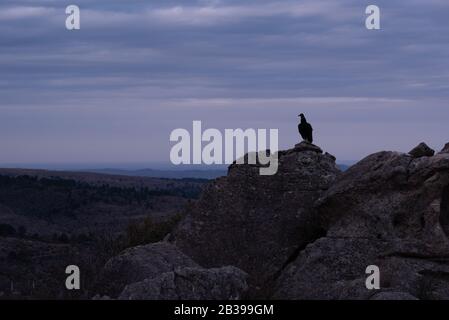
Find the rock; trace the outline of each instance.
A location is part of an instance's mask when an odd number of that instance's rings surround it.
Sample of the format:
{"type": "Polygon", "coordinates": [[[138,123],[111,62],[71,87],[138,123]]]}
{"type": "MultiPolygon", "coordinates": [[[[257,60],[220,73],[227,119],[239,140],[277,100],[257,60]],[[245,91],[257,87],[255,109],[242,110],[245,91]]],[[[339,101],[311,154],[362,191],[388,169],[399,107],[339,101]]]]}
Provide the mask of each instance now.
{"type": "Polygon", "coordinates": [[[174,246],[168,243],[161,242],[152,244],[130,248],[124,251],[117,256],[111,259],[106,263],[102,272],[100,283],[98,286],[101,290],[101,295],[106,295],[113,298],[117,297],[126,285],[130,284],[161,275],[163,273],[169,272],[181,267],[199,267],[195,262],[181,252],[174,246]]]}
{"type": "Polygon", "coordinates": [[[340,172],[335,163],[335,158],[327,153],[323,155],[321,149],[311,144],[302,143],[293,149],[279,152],[279,166],[277,174],[273,176],[260,176],[257,167],[250,165],[231,165],[227,177],[220,178],[211,183],[204,191],[200,200],[187,210],[187,216],[173,232],[169,240],[203,267],[211,268],[232,265],[238,267],[250,275],[251,296],[265,297],[271,289],[271,283],[292,255],[300,248],[321,235],[321,230],[315,227],[315,219],[310,209],[321,194],[328,189],[340,172]]]}
{"type": "Polygon", "coordinates": [[[415,158],[424,157],[426,156],[429,157],[433,156],[435,153],[435,151],[429,147],[424,143],[420,143],[420,144],[409,152],[410,155],[415,158]]]}
{"type": "Polygon", "coordinates": [[[446,143],[442,150],[441,149],[440,154],[449,153],[449,143],[446,143]]]}
{"type": "MultiPolygon", "coordinates": [[[[395,293],[396,297],[415,297],[419,299],[449,299],[449,239],[449,154],[439,154],[432,157],[412,158],[408,155],[394,152],[379,152],[364,159],[343,173],[315,204],[316,213],[320,220],[320,224],[326,232],[325,236],[308,245],[283,271],[277,281],[273,298],[278,299],[368,299],[373,297],[373,292],[365,288],[366,267],[373,264],[380,268],[381,289],[395,293]]],[[[376,298],[388,297],[386,292],[376,298]]]]}
{"type": "Polygon", "coordinates": [[[305,141],[303,141],[300,143],[295,145],[294,149],[292,149],[296,152],[307,151],[313,151],[319,153],[323,153],[322,149],[315,145],[305,141]]]}
{"type": "Polygon", "coordinates": [[[237,268],[230,266],[214,269],[190,268],[183,268],[161,274],[153,278],[132,284],[127,286],[121,294],[119,300],[238,300],[243,296],[248,288],[246,281],[247,274],[237,268]]]}

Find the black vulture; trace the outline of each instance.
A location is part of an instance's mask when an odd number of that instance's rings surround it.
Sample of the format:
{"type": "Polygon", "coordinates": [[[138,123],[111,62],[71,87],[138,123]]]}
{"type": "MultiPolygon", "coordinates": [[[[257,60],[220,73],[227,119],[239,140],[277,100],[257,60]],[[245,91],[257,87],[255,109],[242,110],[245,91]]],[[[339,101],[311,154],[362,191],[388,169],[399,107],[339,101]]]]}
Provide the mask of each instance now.
{"type": "Polygon", "coordinates": [[[304,114],[301,113],[299,116],[300,116],[301,120],[300,124],[298,126],[298,130],[300,134],[303,139],[304,140],[310,143],[314,142],[313,141],[313,130],[312,126],[308,123],[304,115],[304,114]]]}

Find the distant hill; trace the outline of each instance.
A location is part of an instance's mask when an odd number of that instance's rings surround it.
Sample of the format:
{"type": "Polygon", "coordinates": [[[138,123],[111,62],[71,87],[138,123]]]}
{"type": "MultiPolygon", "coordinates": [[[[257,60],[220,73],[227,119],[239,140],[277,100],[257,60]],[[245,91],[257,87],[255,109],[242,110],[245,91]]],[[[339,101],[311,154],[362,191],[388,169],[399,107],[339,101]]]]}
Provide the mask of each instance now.
{"type": "Polygon", "coordinates": [[[187,201],[198,197],[206,180],[191,179],[179,180],[104,175],[93,173],[57,172],[41,170],[9,170],[0,169],[0,224],[11,226],[16,230],[24,227],[30,235],[36,235],[46,238],[54,233],[81,234],[104,231],[113,233],[123,231],[130,222],[147,216],[162,217],[178,213],[187,201]]]}
{"type": "MultiPolygon", "coordinates": [[[[112,254],[116,254],[128,246],[160,240],[168,233],[181,217],[184,206],[197,199],[208,181],[204,179],[166,179],[103,174],[88,172],[76,172],[23,169],[0,169],[0,298],[38,297],[43,298],[58,297],[71,298],[75,297],[60,286],[64,279],[55,276],[68,265],[74,262],[87,273],[88,277],[95,278],[96,272],[112,254]]],[[[80,299],[89,290],[88,286],[84,291],[74,294],[80,299]]]]}
{"type": "Polygon", "coordinates": [[[124,187],[147,187],[151,189],[158,188],[160,189],[171,188],[175,186],[183,187],[187,183],[193,182],[196,183],[204,183],[206,178],[188,177],[179,177],[171,179],[168,177],[156,177],[134,174],[133,173],[146,170],[131,171],[133,170],[106,169],[75,171],[44,170],[40,169],[0,168],[0,175],[11,176],[19,176],[28,175],[43,178],[69,179],[94,185],[101,185],[106,184],[111,186],[124,187]]]}
{"type": "Polygon", "coordinates": [[[200,170],[159,170],[147,168],[148,169],[132,170],[128,170],[109,168],[103,169],[96,169],[84,170],[89,172],[105,174],[114,175],[134,176],[158,178],[179,179],[193,178],[200,179],[214,179],[222,176],[226,176],[228,170],[206,170],[208,169],[200,170]]]}

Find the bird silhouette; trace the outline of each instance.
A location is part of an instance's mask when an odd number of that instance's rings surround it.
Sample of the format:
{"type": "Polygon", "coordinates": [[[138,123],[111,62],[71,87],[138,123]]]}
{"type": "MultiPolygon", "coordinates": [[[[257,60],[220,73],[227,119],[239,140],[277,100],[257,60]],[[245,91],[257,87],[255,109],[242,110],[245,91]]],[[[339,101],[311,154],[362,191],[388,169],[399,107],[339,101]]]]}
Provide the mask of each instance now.
{"type": "Polygon", "coordinates": [[[301,113],[299,116],[301,118],[301,122],[298,125],[298,130],[303,140],[308,141],[306,142],[312,143],[313,141],[313,129],[310,123],[308,123],[304,115],[304,114],[301,113]]]}

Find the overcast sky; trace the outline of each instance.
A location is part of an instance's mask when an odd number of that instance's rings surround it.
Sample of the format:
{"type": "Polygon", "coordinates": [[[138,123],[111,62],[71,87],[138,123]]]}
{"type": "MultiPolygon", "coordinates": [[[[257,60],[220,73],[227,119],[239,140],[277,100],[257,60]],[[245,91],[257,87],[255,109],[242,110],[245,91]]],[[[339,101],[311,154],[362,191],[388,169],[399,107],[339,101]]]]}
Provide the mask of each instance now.
{"type": "Polygon", "coordinates": [[[169,161],[170,133],[175,128],[191,128],[193,120],[202,120],[203,126],[217,128],[276,128],[280,130],[280,148],[289,148],[299,141],[297,130],[297,114],[304,112],[314,127],[316,143],[340,160],[356,160],[379,150],[408,151],[423,140],[438,151],[449,139],[449,0],[372,1],[350,0],[336,1],[214,0],[100,1],[74,0],[70,2],[58,0],[1,0],[0,8],[0,163],[108,163],[169,161]],[[71,4],[79,5],[81,12],[81,31],[68,31],[65,27],[65,7],[71,4]],[[381,30],[375,31],[365,29],[365,7],[374,3],[381,8],[381,30]]]}

